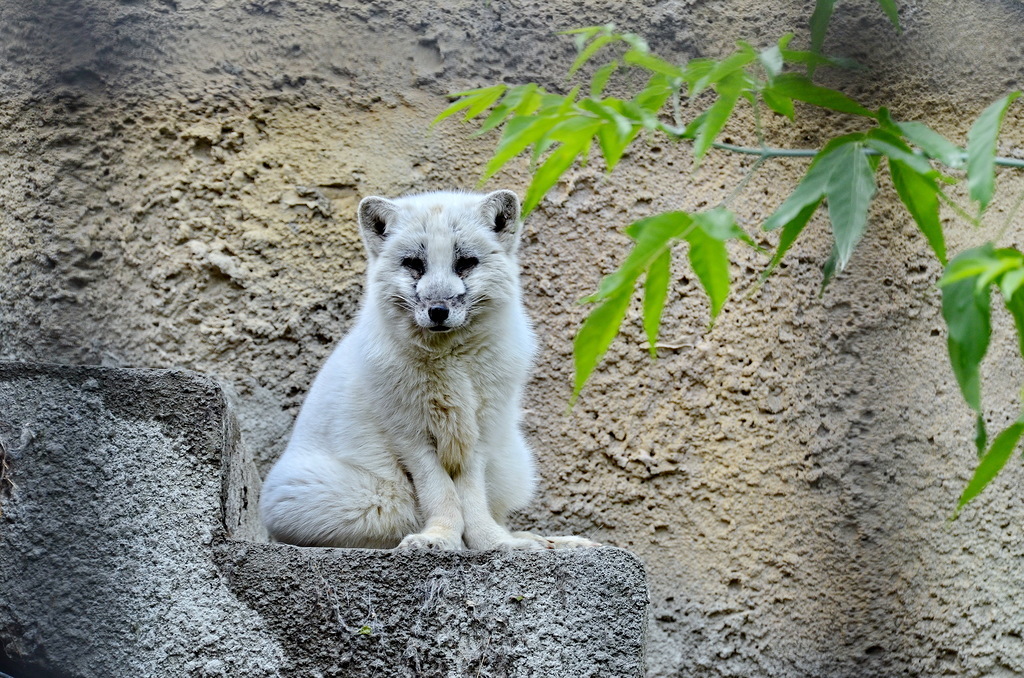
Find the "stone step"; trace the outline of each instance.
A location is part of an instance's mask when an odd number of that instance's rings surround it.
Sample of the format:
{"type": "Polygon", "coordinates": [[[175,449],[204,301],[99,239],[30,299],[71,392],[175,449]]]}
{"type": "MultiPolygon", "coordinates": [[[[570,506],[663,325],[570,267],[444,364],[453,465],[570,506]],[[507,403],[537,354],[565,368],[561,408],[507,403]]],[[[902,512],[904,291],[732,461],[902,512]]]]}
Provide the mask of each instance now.
{"type": "Polygon", "coordinates": [[[235,419],[216,381],[191,372],[0,363],[0,671],[16,678],[47,676],[78,678],[122,676],[643,676],[648,603],[644,567],[631,553],[611,548],[534,552],[407,552],[301,548],[264,542],[255,516],[259,482],[251,458],[239,441],[235,419]]]}

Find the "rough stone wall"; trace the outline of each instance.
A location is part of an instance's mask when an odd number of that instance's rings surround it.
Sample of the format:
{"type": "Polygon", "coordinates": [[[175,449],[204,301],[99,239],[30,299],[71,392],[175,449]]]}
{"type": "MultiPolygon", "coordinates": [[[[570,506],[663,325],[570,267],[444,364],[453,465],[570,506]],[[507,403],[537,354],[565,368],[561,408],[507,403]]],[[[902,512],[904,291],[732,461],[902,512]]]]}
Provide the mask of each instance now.
{"type": "MultiPolygon", "coordinates": [[[[578,532],[637,552],[648,566],[654,609],[649,657],[651,675],[1013,675],[1024,672],[1021,469],[1017,461],[955,524],[945,522],[973,466],[970,417],[946,363],[934,258],[890,190],[884,187],[852,266],[819,299],[820,269],[830,246],[820,214],[770,282],[745,297],[766,260],[744,249],[733,252],[738,291],[710,334],[705,301],[689,271],[676,266],[664,338],[679,347],[647,360],[637,308],[573,413],[564,414],[571,381],[571,339],[585,311],[574,303],[615,266],[626,244],[621,226],[658,210],[712,206],[725,198],[751,165],[750,158],[714,153],[695,171],[684,149],[661,141],[638,145],[608,179],[599,165],[573,170],[528,221],[522,251],[526,298],[543,346],[528,398],[526,424],[543,473],[542,492],[520,522],[547,530],[578,532]]],[[[361,293],[363,261],[353,218],[358,197],[474,185],[494,142],[454,123],[427,128],[450,92],[500,81],[563,88],[572,45],[551,31],[612,21],[647,36],[655,50],[678,58],[725,53],[736,38],[763,44],[804,26],[814,3],[740,0],[624,3],[561,0],[408,2],[171,1],[31,3],[0,3],[0,159],[5,179],[0,201],[0,357],[195,369],[215,374],[236,389],[243,435],[265,469],[281,448],[306,388],[331,346],[345,334],[361,293]]],[[[1012,0],[906,0],[899,3],[906,33],[897,37],[870,0],[840,2],[827,46],[873,69],[827,76],[869,105],[887,104],[903,119],[922,118],[959,141],[985,104],[1024,82],[1024,9],[1012,0]]],[[[1001,315],[984,377],[993,430],[1013,417],[1023,372],[1001,315]]],[[[804,163],[793,159],[764,166],[731,205],[752,232],[800,176],[804,163]]],[[[999,231],[1024,185],[1021,176],[1004,175],[983,231],[949,224],[952,252],[977,244],[999,231]]],[[[851,125],[843,116],[822,115],[791,125],[768,120],[767,135],[780,145],[808,146],[851,125]]],[[[1019,104],[1008,117],[999,152],[1019,155],[1024,138],[1019,104]]],[[[487,186],[525,189],[527,170],[522,163],[487,186]]],[[[1019,217],[1005,229],[1001,244],[1022,246],[1019,217]]],[[[735,125],[727,137],[750,143],[749,125],[735,125]]]]}

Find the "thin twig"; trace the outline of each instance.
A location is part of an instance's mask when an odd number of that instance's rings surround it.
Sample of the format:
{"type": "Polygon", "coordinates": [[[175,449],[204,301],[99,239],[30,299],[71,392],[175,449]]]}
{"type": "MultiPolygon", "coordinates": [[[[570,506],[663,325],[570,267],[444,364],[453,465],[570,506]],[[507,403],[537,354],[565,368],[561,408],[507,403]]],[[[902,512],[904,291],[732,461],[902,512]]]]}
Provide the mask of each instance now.
{"type": "Polygon", "coordinates": [[[1021,193],[1011,208],[1003,224],[993,242],[999,243],[1005,235],[1018,211],[1024,201],[1024,192],[1021,193]]]}
{"type": "Polygon", "coordinates": [[[766,155],[757,158],[748,170],[743,178],[733,189],[725,199],[721,202],[720,206],[724,207],[728,207],[735,198],[746,188],[757,169],[769,159],[766,155]]]}

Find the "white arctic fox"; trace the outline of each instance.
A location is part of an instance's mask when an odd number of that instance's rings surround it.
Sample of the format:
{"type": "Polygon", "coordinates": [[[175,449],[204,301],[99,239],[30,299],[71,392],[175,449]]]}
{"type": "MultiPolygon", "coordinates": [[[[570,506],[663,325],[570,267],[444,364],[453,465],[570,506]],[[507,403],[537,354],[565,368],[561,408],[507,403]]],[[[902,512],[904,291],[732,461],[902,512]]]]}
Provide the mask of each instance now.
{"type": "Polygon", "coordinates": [[[534,353],[534,338],[520,298],[516,253],[519,237],[519,201],[512,192],[503,190],[487,194],[437,192],[391,200],[367,196],[358,207],[358,222],[368,254],[366,294],[352,330],[331,355],[314,382],[299,415],[288,447],[267,476],[261,502],[262,518],[274,539],[300,545],[388,548],[525,549],[596,545],[580,537],[546,537],[508,530],[503,524],[509,512],[527,505],[535,488],[534,461],[518,427],[520,399],[534,353]]]}

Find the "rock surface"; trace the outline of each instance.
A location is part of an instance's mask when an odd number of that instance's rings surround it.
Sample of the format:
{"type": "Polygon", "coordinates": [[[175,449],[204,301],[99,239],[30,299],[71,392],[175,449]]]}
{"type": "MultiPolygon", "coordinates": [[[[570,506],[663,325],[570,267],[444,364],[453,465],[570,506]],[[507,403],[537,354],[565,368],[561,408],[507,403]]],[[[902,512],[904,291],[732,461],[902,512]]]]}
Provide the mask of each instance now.
{"type": "Polygon", "coordinates": [[[238,443],[234,417],[214,380],[185,372],[0,363],[0,447],[4,470],[0,478],[0,671],[17,678],[61,677],[270,676],[643,676],[648,602],[643,566],[632,554],[613,548],[527,553],[447,553],[309,549],[241,540],[260,536],[253,522],[257,491],[251,458],[238,443]]]}

